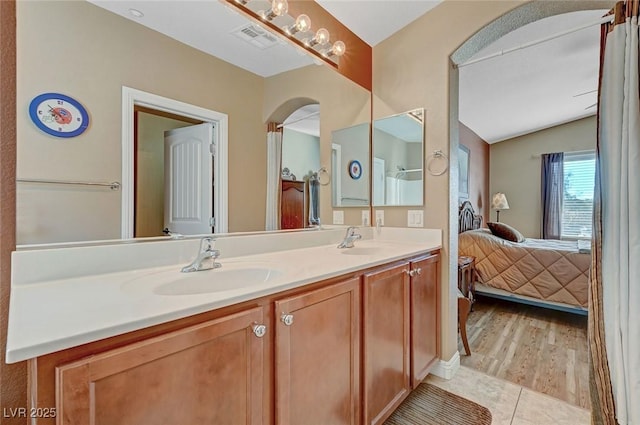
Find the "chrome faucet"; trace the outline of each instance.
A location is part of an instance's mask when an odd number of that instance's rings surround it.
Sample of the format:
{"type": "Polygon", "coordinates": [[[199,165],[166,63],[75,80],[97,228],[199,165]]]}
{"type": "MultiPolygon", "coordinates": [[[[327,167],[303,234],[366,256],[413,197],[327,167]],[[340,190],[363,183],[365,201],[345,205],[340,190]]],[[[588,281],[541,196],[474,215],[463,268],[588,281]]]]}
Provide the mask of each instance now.
{"type": "Polygon", "coordinates": [[[220,255],[220,251],[212,248],[215,241],[216,240],[210,237],[202,238],[199,253],[192,263],[182,268],[181,272],[185,273],[218,268],[223,266],[219,263],[215,261],[220,255]],[[202,264],[206,262],[209,264],[202,264]]]}
{"type": "Polygon", "coordinates": [[[342,242],[336,247],[341,248],[353,248],[354,246],[354,241],[362,238],[362,235],[357,233],[356,232],[357,227],[353,226],[349,226],[351,227],[348,227],[344,238],[342,242]]]}

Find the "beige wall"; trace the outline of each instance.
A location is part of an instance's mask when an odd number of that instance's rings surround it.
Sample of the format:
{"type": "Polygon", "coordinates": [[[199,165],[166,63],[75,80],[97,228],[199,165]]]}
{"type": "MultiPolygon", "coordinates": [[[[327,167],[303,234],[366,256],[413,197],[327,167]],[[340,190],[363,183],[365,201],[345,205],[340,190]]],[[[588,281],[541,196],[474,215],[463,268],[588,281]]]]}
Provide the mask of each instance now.
{"type": "MultiPolygon", "coordinates": [[[[424,215],[425,227],[443,229],[443,245],[441,299],[442,306],[441,335],[441,358],[448,361],[457,350],[457,324],[454,285],[455,280],[448,277],[455,274],[455,255],[450,259],[450,244],[454,243],[450,234],[450,214],[457,215],[457,179],[450,179],[450,172],[457,177],[457,141],[451,152],[449,144],[450,114],[449,102],[450,88],[450,55],[464,42],[487,24],[521,3],[509,1],[462,1],[446,0],[435,8],[375,47],[373,53],[373,118],[375,119],[424,106],[426,114],[425,133],[425,153],[427,157],[435,150],[441,150],[451,157],[449,171],[438,177],[425,172],[425,198],[424,215]],[[450,198],[450,186],[456,196],[450,198]]],[[[385,225],[406,226],[407,208],[402,207],[390,208],[385,209],[385,225]]]]}
{"type": "MultiPolygon", "coordinates": [[[[358,124],[369,122],[371,113],[371,96],[370,92],[342,76],[327,66],[321,66],[311,65],[306,67],[276,75],[265,80],[265,90],[264,121],[282,120],[301,105],[282,106],[295,99],[300,98],[312,99],[307,103],[320,103],[320,164],[330,170],[331,166],[331,134],[333,130],[349,127],[358,124]]],[[[322,223],[332,223],[331,185],[320,186],[320,215],[322,223]]],[[[361,208],[345,208],[345,224],[361,224],[361,208]]]]}
{"type": "Polygon", "coordinates": [[[282,149],[282,168],[289,168],[290,172],[295,175],[297,180],[301,181],[310,171],[317,172],[320,167],[320,144],[319,137],[307,134],[286,128],[283,129],[282,149]]]}
{"type": "MultiPolygon", "coordinates": [[[[228,114],[229,118],[229,231],[263,230],[266,186],[255,182],[264,182],[266,173],[265,128],[263,118],[263,97],[264,79],[88,3],[79,1],[27,1],[18,3],[17,30],[18,80],[17,85],[18,177],[89,181],[121,181],[121,91],[123,85],[228,114]],[[28,103],[37,95],[46,92],[57,92],[73,96],[86,107],[92,123],[82,136],[70,139],[51,137],[38,130],[29,120],[28,103]],[[53,21],[55,24],[54,36],[48,33],[53,21]]],[[[121,193],[104,189],[18,184],[17,229],[18,243],[120,238],[121,193]]]]}
{"type": "Polygon", "coordinates": [[[476,213],[483,216],[483,224],[486,228],[486,224],[490,219],[489,169],[490,167],[490,145],[462,123],[460,123],[459,130],[459,143],[469,148],[470,154],[469,185],[469,200],[472,204],[476,213]]]}
{"type": "Polygon", "coordinates": [[[162,230],[164,226],[164,171],[165,167],[164,154],[164,132],[170,130],[192,125],[193,124],[143,112],[137,112],[137,153],[136,157],[135,236],[140,237],[163,236],[162,230]]]}
{"type": "MultiPolygon", "coordinates": [[[[565,124],[508,140],[491,145],[490,152],[490,193],[503,192],[507,197],[511,209],[501,211],[500,220],[513,226],[517,229],[526,237],[539,238],[541,234],[541,160],[540,155],[544,153],[592,150],[596,148],[596,117],[593,116],[565,124]]],[[[494,213],[491,218],[496,218],[494,213]]]]}

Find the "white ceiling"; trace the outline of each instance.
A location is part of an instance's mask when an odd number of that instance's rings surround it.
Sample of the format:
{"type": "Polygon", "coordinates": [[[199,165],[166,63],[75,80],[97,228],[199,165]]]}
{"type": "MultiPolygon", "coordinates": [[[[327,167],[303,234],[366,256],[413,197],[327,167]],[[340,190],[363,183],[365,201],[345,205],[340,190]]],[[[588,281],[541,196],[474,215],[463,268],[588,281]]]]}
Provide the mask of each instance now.
{"type": "Polygon", "coordinates": [[[320,137],[320,104],[311,104],[302,107],[293,112],[291,115],[284,120],[283,125],[285,128],[317,137],[320,137]]]}
{"type": "MultiPolygon", "coordinates": [[[[531,47],[464,67],[460,69],[460,94],[459,105],[460,121],[489,143],[493,143],[595,114],[597,97],[596,89],[598,81],[600,25],[596,26],[531,47]]],[[[534,22],[511,32],[476,54],[472,59],[479,58],[598,20],[605,14],[606,10],[576,12],[555,16],[534,22]]]]}
{"type": "MultiPolygon", "coordinates": [[[[460,69],[460,120],[485,140],[492,143],[595,114],[596,110],[588,107],[596,102],[597,93],[580,94],[594,90],[597,86],[599,39],[599,27],[595,26],[585,30],[509,54],[465,67],[460,69]]],[[[178,1],[174,0],[87,0],[92,3],[153,29],[188,45],[261,76],[266,77],[314,63],[311,57],[283,39],[276,37],[277,43],[266,49],[260,49],[230,33],[248,23],[247,19],[217,0],[178,1]],[[130,7],[145,13],[143,18],[135,18],[129,12],[130,7]]],[[[317,0],[320,5],[331,13],[370,45],[376,45],[441,2],[428,0],[317,0]]],[[[596,20],[607,11],[602,10],[570,13],[541,20],[509,33],[474,56],[478,58],[596,20]]],[[[267,0],[252,0],[249,4],[253,9],[268,7],[267,0]]],[[[277,23],[283,25],[293,19],[289,18],[277,23]]]]}
{"type": "MultiPolygon", "coordinates": [[[[278,42],[273,46],[263,50],[231,34],[235,30],[248,23],[248,19],[217,0],[180,1],[174,0],[87,0],[94,4],[166,35],[188,45],[261,76],[267,77],[314,63],[312,58],[287,41],[278,37],[278,42]],[[144,13],[143,18],[135,18],[129,12],[130,7],[144,13]]],[[[265,1],[256,1],[257,6],[261,3],[268,5],[265,1]]]]}
{"type": "Polygon", "coordinates": [[[431,9],[439,4],[443,0],[316,0],[321,6],[340,21],[365,42],[373,47],[424,14],[431,9]]]}

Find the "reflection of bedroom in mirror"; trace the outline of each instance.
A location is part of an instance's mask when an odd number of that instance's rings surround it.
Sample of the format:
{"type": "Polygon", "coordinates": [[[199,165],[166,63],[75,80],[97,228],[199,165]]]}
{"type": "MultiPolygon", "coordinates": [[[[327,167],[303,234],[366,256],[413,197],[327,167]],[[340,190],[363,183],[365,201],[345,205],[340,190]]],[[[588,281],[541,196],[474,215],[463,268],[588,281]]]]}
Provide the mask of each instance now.
{"type": "Polygon", "coordinates": [[[311,104],[302,107],[293,112],[283,123],[282,148],[281,201],[280,205],[281,211],[281,229],[292,229],[309,227],[309,214],[310,206],[314,200],[311,192],[310,179],[320,168],[320,104],[311,104]]]}
{"type": "Polygon", "coordinates": [[[423,205],[423,152],[424,130],[424,110],[421,108],[373,121],[373,206],[380,206],[423,205]]]}

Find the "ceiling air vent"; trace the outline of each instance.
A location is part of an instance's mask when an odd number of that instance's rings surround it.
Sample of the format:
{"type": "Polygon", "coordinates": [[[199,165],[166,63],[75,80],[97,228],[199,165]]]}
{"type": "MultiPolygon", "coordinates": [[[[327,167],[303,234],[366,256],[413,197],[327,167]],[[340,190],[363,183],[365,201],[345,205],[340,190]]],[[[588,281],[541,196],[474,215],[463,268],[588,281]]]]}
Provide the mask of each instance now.
{"type": "Polygon", "coordinates": [[[261,49],[266,49],[278,44],[278,39],[267,31],[260,27],[251,23],[249,23],[232,31],[231,34],[261,49]]]}

